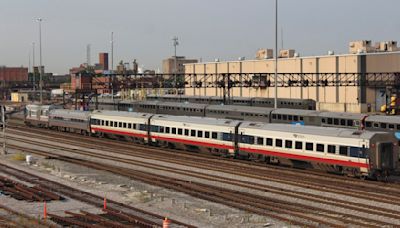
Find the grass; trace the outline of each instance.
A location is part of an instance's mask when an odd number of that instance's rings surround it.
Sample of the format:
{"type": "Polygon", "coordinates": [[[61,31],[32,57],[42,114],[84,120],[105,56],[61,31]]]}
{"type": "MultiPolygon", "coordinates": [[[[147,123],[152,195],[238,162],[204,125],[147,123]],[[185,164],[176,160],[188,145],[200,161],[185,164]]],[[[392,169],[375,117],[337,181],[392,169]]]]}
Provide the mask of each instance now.
{"type": "Polygon", "coordinates": [[[25,161],[26,159],[26,155],[20,152],[13,154],[13,156],[11,158],[12,160],[17,161],[25,161]]]}

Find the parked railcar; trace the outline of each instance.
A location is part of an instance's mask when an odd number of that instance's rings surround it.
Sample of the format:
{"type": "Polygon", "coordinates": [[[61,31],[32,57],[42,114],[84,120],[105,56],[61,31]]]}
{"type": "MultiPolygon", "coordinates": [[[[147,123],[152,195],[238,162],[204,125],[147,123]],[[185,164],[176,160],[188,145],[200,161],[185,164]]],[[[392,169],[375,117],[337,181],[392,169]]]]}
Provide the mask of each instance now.
{"type": "Polygon", "coordinates": [[[392,172],[397,168],[398,146],[393,135],[383,132],[375,132],[338,128],[311,127],[290,125],[272,124],[243,122],[239,129],[239,139],[238,146],[240,155],[265,160],[268,162],[284,164],[296,167],[318,169],[343,173],[349,175],[363,177],[376,177],[385,176],[392,172]]]}
{"type": "Polygon", "coordinates": [[[107,111],[93,111],[90,119],[91,133],[97,136],[104,137],[112,137],[117,138],[122,137],[129,141],[144,143],[148,142],[149,138],[149,130],[148,126],[149,124],[149,120],[152,114],[139,113],[131,112],[107,111]]]}
{"type": "Polygon", "coordinates": [[[201,151],[229,156],[234,156],[236,144],[231,138],[227,138],[229,135],[236,134],[240,123],[239,121],[222,119],[195,117],[169,116],[162,115],[155,115],[150,120],[150,137],[155,145],[172,147],[186,150],[199,152],[201,151]]]}
{"type": "Polygon", "coordinates": [[[399,140],[399,146],[400,144],[400,116],[389,116],[377,115],[373,115],[371,116],[367,116],[365,119],[365,129],[373,131],[383,131],[390,132],[394,134],[397,140],[399,140]]]}
{"type": "Polygon", "coordinates": [[[49,125],[49,115],[50,111],[54,109],[61,108],[60,106],[48,105],[42,105],[30,104],[32,105],[27,105],[25,108],[25,113],[24,120],[25,124],[33,126],[46,127],[50,126],[49,125]]]}
{"type": "Polygon", "coordinates": [[[275,109],[270,108],[254,107],[250,107],[234,105],[210,105],[205,108],[205,116],[208,117],[227,119],[245,120],[250,121],[257,121],[269,123],[270,121],[270,112],[275,109]]]}
{"type": "Polygon", "coordinates": [[[90,133],[90,112],[86,111],[71,110],[63,109],[55,109],[50,111],[49,118],[49,128],[55,129],[60,131],[80,133],[86,135],[90,133]]]}

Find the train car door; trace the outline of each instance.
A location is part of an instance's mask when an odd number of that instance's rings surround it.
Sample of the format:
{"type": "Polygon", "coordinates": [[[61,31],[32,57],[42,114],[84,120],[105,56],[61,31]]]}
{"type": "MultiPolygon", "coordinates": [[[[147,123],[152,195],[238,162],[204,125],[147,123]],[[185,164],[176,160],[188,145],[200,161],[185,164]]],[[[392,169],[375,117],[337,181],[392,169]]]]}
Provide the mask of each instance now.
{"type": "Polygon", "coordinates": [[[390,142],[386,143],[380,143],[378,149],[379,167],[377,167],[383,170],[387,170],[394,169],[393,164],[393,144],[390,142]]]}

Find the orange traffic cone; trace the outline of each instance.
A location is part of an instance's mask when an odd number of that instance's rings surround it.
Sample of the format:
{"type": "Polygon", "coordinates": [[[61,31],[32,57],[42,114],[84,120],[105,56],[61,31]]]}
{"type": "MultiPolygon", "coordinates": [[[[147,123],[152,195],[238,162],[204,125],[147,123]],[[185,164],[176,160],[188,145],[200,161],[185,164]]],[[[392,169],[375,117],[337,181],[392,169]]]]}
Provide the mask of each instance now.
{"type": "Polygon", "coordinates": [[[163,228],[169,228],[171,221],[172,220],[169,220],[166,216],[165,219],[163,221],[163,228]]]}
{"type": "Polygon", "coordinates": [[[45,200],[44,202],[44,206],[43,215],[44,219],[47,219],[47,205],[45,200]]]}
{"type": "Polygon", "coordinates": [[[103,209],[107,209],[107,204],[106,197],[104,197],[103,205],[103,209]]]}

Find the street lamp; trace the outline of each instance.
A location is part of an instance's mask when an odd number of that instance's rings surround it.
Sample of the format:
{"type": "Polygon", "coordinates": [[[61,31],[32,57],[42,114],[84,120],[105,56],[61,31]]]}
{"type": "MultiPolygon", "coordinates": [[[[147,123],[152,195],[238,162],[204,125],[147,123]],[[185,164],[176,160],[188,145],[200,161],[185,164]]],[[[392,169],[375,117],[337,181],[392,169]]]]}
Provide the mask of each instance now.
{"type": "Polygon", "coordinates": [[[174,50],[174,79],[175,91],[178,96],[177,80],[177,56],[176,52],[178,51],[176,51],[178,44],[179,46],[178,37],[176,36],[171,40],[173,40],[174,50]]]}
{"type": "Polygon", "coordinates": [[[274,104],[274,108],[277,109],[277,98],[278,94],[277,89],[278,88],[277,86],[278,62],[278,0],[275,0],[275,75],[274,79],[275,83],[275,91],[274,104]]]}
{"type": "Polygon", "coordinates": [[[40,99],[40,104],[43,104],[43,74],[42,57],[42,48],[41,31],[41,24],[43,20],[42,18],[38,18],[37,20],[39,25],[39,59],[40,64],[39,69],[40,77],[39,81],[40,99]]]}

